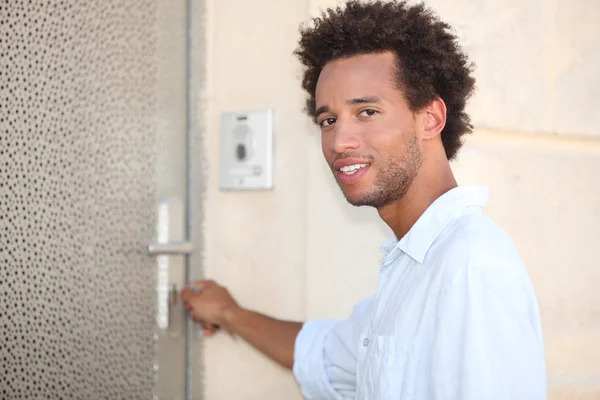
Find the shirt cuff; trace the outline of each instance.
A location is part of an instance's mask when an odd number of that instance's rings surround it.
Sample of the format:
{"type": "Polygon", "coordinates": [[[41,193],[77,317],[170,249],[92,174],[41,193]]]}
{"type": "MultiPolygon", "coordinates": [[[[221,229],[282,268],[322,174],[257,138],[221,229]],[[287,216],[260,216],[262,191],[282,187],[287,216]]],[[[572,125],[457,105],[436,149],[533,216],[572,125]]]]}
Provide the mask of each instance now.
{"type": "Polygon", "coordinates": [[[324,349],[326,338],[339,321],[337,320],[313,320],[305,323],[297,336],[295,343],[293,372],[296,380],[300,386],[301,392],[306,399],[315,400],[342,400],[341,396],[332,386],[326,371],[324,361],[324,349]]]}

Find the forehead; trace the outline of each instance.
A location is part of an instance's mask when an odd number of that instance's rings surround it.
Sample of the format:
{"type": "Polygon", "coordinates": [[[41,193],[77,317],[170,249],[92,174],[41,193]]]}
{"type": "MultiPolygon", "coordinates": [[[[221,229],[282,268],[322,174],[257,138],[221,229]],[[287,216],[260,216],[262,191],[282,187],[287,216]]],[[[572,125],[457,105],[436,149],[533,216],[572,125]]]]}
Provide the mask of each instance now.
{"type": "Polygon", "coordinates": [[[396,56],[391,52],[360,55],[333,61],[325,65],[319,77],[315,93],[317,104],[330,101],[334,98],[346,99],[368,95],[382,95],[386,92],[398,90],[395,77],[396,67],[396,56]]]}

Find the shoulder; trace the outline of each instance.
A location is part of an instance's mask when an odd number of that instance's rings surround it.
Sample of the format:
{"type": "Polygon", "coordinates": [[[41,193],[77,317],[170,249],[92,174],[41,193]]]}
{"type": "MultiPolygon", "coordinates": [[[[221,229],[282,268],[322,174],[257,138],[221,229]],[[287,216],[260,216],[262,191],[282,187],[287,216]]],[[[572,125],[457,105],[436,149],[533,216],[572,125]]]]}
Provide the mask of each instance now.
{"type": "Polygon", "coordinates": [[[485,313],[491,319],[510,319],[511,323],[526,324],[537,334],[541,335],[538,307],[534,289],[525,266],[512,240],[504,230],[480,211],[464,214],[454,220],[437,239],[432,261],[433,273],[440,278],[442,293],[441,300],[448,308],[458,304],[457,313],[469,305],[485,313]]]}
{"type": "Polygon", "coordinates": [[[442,266],[454,275],[460,271],[466,272],[467,269],[475,269],[480,273],[490,276],[500,276],[504,279],[510,278],[515,279],[522,278],[525,273],[525,267],[521,257],[512,239],[501,227],[480,211],[474,211],[462,214],[453,220],[440,235],[432,247],[430,256],[432,263],[442,266]]]}

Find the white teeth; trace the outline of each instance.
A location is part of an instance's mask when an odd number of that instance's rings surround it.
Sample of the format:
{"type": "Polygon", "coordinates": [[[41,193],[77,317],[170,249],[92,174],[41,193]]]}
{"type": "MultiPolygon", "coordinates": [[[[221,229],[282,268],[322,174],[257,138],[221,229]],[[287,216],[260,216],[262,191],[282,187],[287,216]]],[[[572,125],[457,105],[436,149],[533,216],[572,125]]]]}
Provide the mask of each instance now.
{"type": "Polygon", "coordinates": [[[353,174],[358,170],[362,168],[367,166],[369,164],[354,164],[356,165],[351,165],[345,166],[340,168],[340,171],[348,175],[352,175],[353,174]]]}

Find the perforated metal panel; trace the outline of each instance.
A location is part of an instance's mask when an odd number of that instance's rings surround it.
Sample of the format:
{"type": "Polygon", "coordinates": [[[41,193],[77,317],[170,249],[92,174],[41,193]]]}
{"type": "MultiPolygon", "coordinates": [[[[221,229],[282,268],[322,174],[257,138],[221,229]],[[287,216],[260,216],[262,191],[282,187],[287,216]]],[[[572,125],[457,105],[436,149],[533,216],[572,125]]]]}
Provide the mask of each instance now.
{"type": "Polygon", "coordinates": [[[156,338],[156,260],[146,254],[146,245],[155,238],[156,78],[156,6],[153,0],[60,1],[56,0],[0,0],[0,399],[151,399],[155,376],[156,338]]]}

